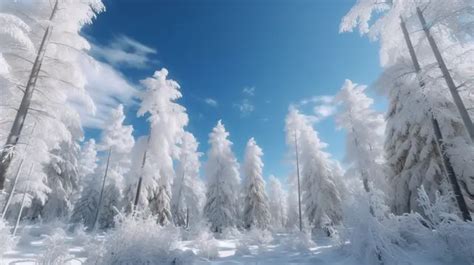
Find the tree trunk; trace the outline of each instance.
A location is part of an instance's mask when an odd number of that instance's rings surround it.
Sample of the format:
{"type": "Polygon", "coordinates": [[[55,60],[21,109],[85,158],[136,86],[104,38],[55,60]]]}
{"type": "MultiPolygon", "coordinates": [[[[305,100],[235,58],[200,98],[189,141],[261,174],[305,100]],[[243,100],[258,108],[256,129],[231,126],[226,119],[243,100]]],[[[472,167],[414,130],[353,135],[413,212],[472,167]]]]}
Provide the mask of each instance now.
{"type": "Polygon", "coordinates": [[[455,104],[461,116],[463,122],[472,142],[474,142],[474,126],[465,106],[458,92],[455,84],[436,43],[430,32],[429,26],[427,24],[420,8],[417,6],[417,14],[426,36],[431,47],[435,57],[442,72],[444,78],[450,91],[453,98],[455,104]]]}
{"type": "MultiPolygon", "coordinates": [[[[463,196],[454,170],[451,163],[450,159],[447,155],[445,146],[443,142],[443,139],[439,124],[430,109],[431,120],[438,150],[440,155],[441,155],[445,172],[452,186],[458,206],[462,214],[464,221],[471,220],[470,214],[463,196]]],[[[419,82],[419,86],[423,91],[425,84],[420,76],[421,68],[419,63],[414,49],[405,23],[401,16],[401,26],[414,68],[418,76],[419,82]]],[[[419,15],[421,14],[421,11],[417,8],[419,15]]]]}
{"type": "Polygon", "coordinates": [[[2,219],[5,219],[6,212],[7,212],[12,199],[15,192],[16,186],[21,172],[24,160],[21,160],[13,182],[11,190],[4,205],[2,212],[2,219]]]}
{"type": "MultiPolygon", "coordinates": [[[[45,31],[32,68],[28,79],[24,93],[6,142],[1,151],[0,156],[0,191],[4,189],[4,185],[8,168],[12,160],[13,155],[13,151],[17,144],[23,128],[28,112],[33,94],[39,74],[46,49],[52,30],[52,26],[48,25],[45,31]]],[[[56,1],[50,16],[49,21],[52,21],[58,8],[58,0],[56,1]]]]}
{"type": "Polygon", "coordinates": [[[151,135],[150,133],[147,139],[147,145],[145,148],[145,150],[143,156],[141,168],[141,171],[138,182],[137,187],[135,198],[134,205],[132,212],[132,213],[135,212],[138,204],[141,191],[142,182],[143,176],[144,167],[146,162],[148,146],[150,141],[151,135]]]}
{"type": "Polygon", "coordinates": [[[112,149],[110,147],[108,154],[107,162],[102,184],[101,191],[99,197],[98,205],[96,210],[96,214],[94,220],[93,227],[92,225],[91,231],[95,231],[97,228],[100,212],[102,205],[104,189],[105,189],[106,180],[108,171],[111,154],[112,149]]]}
{"type": "Polygon", "coordinates": [[[302,222],[301,203],[301,199],[300,180],[299,163],[298,144],[296,135],[296,131],[295,134],[295,148],[296,160],[297,172],[298,198],[298,204],[299,222],[299,230],[302,231],[302,222]]]}
{"type": "MultiPolygon", "coordinates": [[[[29,189],[29,185],[28,184],[23,194],[23,196],[21,204],[17,218],[13,232],[13,238],[16,234],[16,232],[18,228],[22,214],[24,207],[24,206],[26,199],[27,194],[29,189]]],[[[30,176],[33,170],[34,165],[31,165],[28,175],[30,176]]]]}

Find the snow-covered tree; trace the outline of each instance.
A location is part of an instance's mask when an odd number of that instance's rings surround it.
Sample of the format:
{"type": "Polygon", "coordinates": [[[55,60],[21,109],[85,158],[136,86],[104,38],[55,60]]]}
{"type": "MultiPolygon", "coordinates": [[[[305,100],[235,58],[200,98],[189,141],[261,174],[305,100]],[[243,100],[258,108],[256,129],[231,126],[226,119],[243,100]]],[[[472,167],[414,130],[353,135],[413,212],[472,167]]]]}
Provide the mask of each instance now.
{"type": "Polygon", "coordinates": [[[79,116],[69,103],[68,99],[73,90],[84,100],[91,104],[92,102],[85,90],[85,78],[79,62],[80,58],[86,57],[91,58],[83,52],[90,48],[88,41],[80,34],[81,28],[86,24],[90,24],[97,13],[104,9],[101,0],[79,1],[54,1],[40,0],[33,3],[26,1],[2,1],[1,7],[2,25],[1,52],[2,64],[8,66],[9,71],[2,71],[2,95],[8,95],[6,103],[0,110],[0,117],[4,119],[0,126],[0,135],[7,140],[2,147],[0,169],[0,189],[3,189],[5,177],[10,178],[14,170],[7,170],[17,166],[19,162],[15,157],[25,157],[16,147],[18,142],[27,135],[36,122],[37,128],[34,133],[35,140],[29,149],[27,155],[29,160],[35,163],[36,170],[32,173],[37,185],[31,185],[32,193],[39,201],[44,201],[47,190],[44,186],[47,181],[42,165],[49,163],[49,151],[59,148],[59,144],[63,142],[71,143],[76,140],[70,131],[71,127],[80,128],[79,116]],[[4,35],[11,35],[7,39],[4,35]]]}
{"type": "Polygon", "coordinates": [[[392,208],[398,214],[414,210],[422,213],[417,201],[417,189],[423,185],[430,198],[434,199],[436,192],[441,190],[441,182],[444,177],[443,166],[435,141],[431,120],[432,113],[439,122],[446,147],[466,200],[473,210],[474,202],[469,194],[474,194],[474,181],[471,177],[473,173],[474,151],[457,109],[430,47],[427,42],[416,13],[416,6],[421,7],[436,40],[455,83],[465,88],[459,91],[466,107],[471,110],[474,105],[474,98],[471,93],[467,93],[473,86],[469,72],[473,63],[474,44],[466,36],[472,36],[472,30],[465,26],[471,20],[462,18],[472,9],[472,1],[467,0],[451,1],[428,0],[412,1],[386,1],[360,0],[345,17],[341,24],[341,31],[349,31],[358,26],[361,33],[369,35],[372,39],[380,41],[380,50],[381,64],[385,68],[376,86],[387,93],[390,103],[386,118],[387,123],[385,149],[388,168],[388,186],[392,189],[389,196],[392,208]],[[400,27],[400,15],[405,19],[422,71],[417,77],[400,27]],[[423,90],[419,85],[420,78],[424,84],[423,90]],[[376,14],[376,19],[370,20],[376,14]]]}
{"type": "Polygon", "coordinates": [[[255,138],[250,138],[246,145],[245,156],[243,166],[244,179],[243,184],[244,201],[243,202],[243,223],[245,228],[255,228],[264,229],[268,228],[270,221],[270,215],[267,196],[265,190],[265,183],[262,175],[263,165],[262,159],[263,153],[262,149],[258,146],[254,139],[255,138]]]}
{"type": "Polygon", "coordinates": [[[147,78],[141,82],[146,89],[141,96],[141,105],[138,111],[138,116],[143,116],[149,114],[148,120],[151,128],[150,133],[150,142],[148,148],[149,160],[148,158],[144,170],[144,180],[143,195],[149,200],[149,207],[153,213],[158,215],[159,224],[166,224],[171,222],[171,187],[175,174],[173,166],[173,159],[178,158],[179,150],[178,144],[180,143],[184,133],[184,128],[188,122],[188,118],[185,108],[174,101],[182,97],[179,84],[173,80],[167,79],[168,71],[164,68],[154,73],[153,77],[147,78]]]}
{"type": "Polygon", "coordinates": [[[205,197],[205,187],[199,176],[200,164],[199,158],[202,154],[197,151],[198,143],[193,135],[189,132],[185,132],[180,148],[179,163],[176,172],[176,178],[173,184],[172,195],[172,213],[175,224],[182,226],[187,226],[198,223],[200,220],[205,197]]]}
{"type": "Polygon", "coordinates": [[[375,183],[378,189],[386,190],[385,184],[384,157],[384,152],[383,147],[385,123],[383,116],[372,108],[373,100],[365,94],[366,87],[354,83],[347,79],[336,97],[336,101],[341,104],[340,110],[336,118],[338,127],[346,130],[346,155],[345,159],[350,166],[345,173],[354,176],[359,176],[363,183],[365,190],[369,192],[369,182],[375,183]]]}
{"type": "Polygon", "coordinates": [[[342,217],[341,200],[341,195],[340,190],[343,190],[340,173],[335,162],[331,159],[329,154],[322,150],[328,145],[320,140],[317,133],[313,128],[310,119],[291,106],[286,119],[287,142],[293,152],[295,143],[298,143],[298,152],[300,164],[302,200],[302,207],[304,207],[304,214],[308,221],[313,227],[327,229],[340,223],[342,217]]]}
{"type": "MultiPolygon", "coordinates": [[[[101,228],[107,228],[113,226],[114,217],[116,214],[116,209],[120,210],[122,206],[122,201],[124,185],[124,179],[130,167],[130,159],[129,155],[134,145],[134,139],[132,135],[133,129],[132,125],[124,125],[125,116],[123,109],[123,105],[119,105],[112,113],[112,115],[109,121],[106,125],[102,133],[101,148],[110,151],[110,158],[106,181],[103,196],[102,207],[100,210],[99,223],[101,228]]],[[[103,166],[99,172],[104,172],[105,168],[103,166]]]]}
{"type": "Polygon", "coordinates": [[[206,164],[207,189],[206,196],[206,201],[204,209],[204,215],[211,224],[211,230],[215,232],[222,232],[224,228],[235,227],[238,223],[238,204],[240,179],[239,172],[239,165],[231,149],[232,142],[227,139],[229,135],[220,119],[209,136],[209,144],[212,146],[208,152],[208,160],[206,164]]]}
{"type": "Polygon", "coordinates": [[[299,225],[299,218],[298,191],[298,187],[296,169],[288,177],[287,181],[288,187],[288,191],[286,204],[287,212],[287,217],[286,228],[291,231],[298,229],[299,225]]]}
{"type": "Polygon", "coordinates": [[[96,170],[98,165],[97,150],[96,144],[94,139],[90,139],[82,146],[79,161],[78,173],[80,177],[81,181],[79,198],[75,201],[74,208],[72,213],[71,220],[74,223],[82,223],[87,227],[91,228],[93,224],[98,203],[101,182],[100,181],[100,175],[96,170]]]}
{"type": "Polygon", "coordinates": [[[269,209],[271,218],[270,225],[275,230],[279,230],[283,229],[286,225],[287,221],[287,195],[281,184],[280,180],[275,177],[272,174],[269,178],[268,187],[267,185],[268,193],[269,209]]]}

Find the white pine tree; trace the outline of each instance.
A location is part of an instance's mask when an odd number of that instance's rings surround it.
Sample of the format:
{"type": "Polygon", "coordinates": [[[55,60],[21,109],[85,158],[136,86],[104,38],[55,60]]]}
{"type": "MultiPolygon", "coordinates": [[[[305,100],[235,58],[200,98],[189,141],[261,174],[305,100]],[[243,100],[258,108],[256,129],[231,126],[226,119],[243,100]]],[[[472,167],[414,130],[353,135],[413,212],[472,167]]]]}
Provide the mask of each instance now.
{"type": "Polygon", "coordinates": [[[153,77],[141,81],[146,90],[141,96],[141,105],[137,115],[142,116],[148,113],[151,130],[150,131],[150,141],[148,149],[148,156],[147,163],[144,169],[144,193],[148,199],[150,208],[153,213],[158,215],[159,223],[163,225],[171,222],[171,187],[175,174],[173,166],[173,159],[178,158],[179,150],[179,144],[184,133],[184,128],[188,122],[188,118],[185,108],[174,101],[182,97],[179,84],[173,80],[167,79],[168,73],[167,69],[163,69],[154,73],[153,77]]]}
{"type": "Polygon", "coordinates": [[[291,231],[299,229],[299,216],[298,193],[298,185],[297,181],[296,168],[295,171],[291,173],[288,177],[287,181],[288,185],[288,191],[286,204],[287,212],[287,217],[286,228],[291,231]]]}
{"type": "Polygon", "coordinates": [[[341,104],[340,110],[336,118],[337,125],[346,131],[346,155],[345,160],[351,166],[347,169],[346,174],[359,177],[363,182],[365,190],[369,192],[369,182],[374,183],[378,189],[385,190],[384,152],[383,147],[385,123],[383,116],[372,108],[374,100],[365,94],[366,87],[353,83],[347,79],[336,97],[336,101],[341,104]]]}
{"type": "MultiPolygon", "coordinates": [[[[132,125],[124,125],[125,117],[123,107],[123,105],[119,105],[112,113],[111,118],[105,127],[102,133],[101,148],[104,150],[110,150],[111,154],[103,198],[102,207],[100,210],[99,223],[101,228],[108,228],[113,226],[114,217],[117,213],[116,210],[121,210],[124,186],[125,181],[124,179],[130,168],[130,157],[129,155],[134,145],[134,139],[132,135],[133,129],[132,125]]],[[[102,167],[100,171],[101,173],[105,171],[105,167],[102,167]]]]}
{"type": "Polygon", "coordinates": [[[209,144],[212,146],[208,152],[208,160],[206,164],[207,189],[206,196],[206,201],[204,209],[204,215],[211,224],[211,230],[215,232],[222,232],[224,228],[235,227],[238,223],[238,204],[240,180],[238,163],[231,149],[232,142],[227,139],[229,134],[225,129],[220,120],[209,136],[209,144]]]}
{"type": "Polygon", "coordinates": [[[87,227],[91,228],[93,224],[98,203],[101,182],[100,181],[100,175],[97,171],[98,163],[96,143],[94,139],[89,139],[83,146],[80,154],[78,171],[81,181],[81,187],[79,197],[75,203],[71,219],[72,223],[82,223],[87,227]]]}
{"type": "Polygon", "coordinates": [[[473,36],[463,17],[471,9],[472,1],[449,1],[431,0],[409,1],[387,1],[361,0],[354,6],[341,23],[341,31],[351,31],[358,26],[361,33],[367,34],[373,39],[380,40],[380,51],[381,63],[384,69],[377,86],[385,90],[390,102],[388,111],[385,148],[388,167],[388,185],[392,190],[388,197],[392,198],[391,205],[394,212],[398,214],[413,211],[423,212],[417,201],[418,189],[423,185],[430,199],[434,199],[437,192],[442,190],[441,183],[445,177],[443,166],[435,141],[431,120],[431,113],[438,120],[449,155],[466,200],[471,209],[474,209],[474,201],[469,194],[474,194],[474,181],[471,177],[474,173],[474,148],[470,141],[448,88],[438,67],[431,48],[427,42],[416,14],[416,6],[421,7],[439,46],[456,84],[461,84],[465,89],[458,90],[467,108],[472,109],[474,98],[468,91],[473,87],[468,69],[472,68],[474,45],[466,36],[473,36]],[[400,15],[405,19],[422,71],[417,77],[400,26],[400,15]],[[419,85],[419,77],[425,83],[423,90],[419,85]],[[377,12],[377,19],[370,19],[377,12]]]}
{"type": "MultiPolygon", "coordinates": [[[[0,64],[7,66],[8,71],[2,71],[0,79],[0,93],[7,96],[1,98],[1,104],[6,103],[0,110],[0,137],[4,140],[10,135],[6,145],[2,144],[2,151],[6,151],[13,159],[2,160],[0,164],[0,190],[3,186],[3,176],[11,180],[21,160],[26,159],[35,169],[19,183],[18,191],[27,189],[37,203],[32,204],[34,209],[30,209],[29,215],[38,216],[42,208],[41,204],[45,202],[50,191],[53,198],[63,189],[55,190],[57,182],[51,180],[45,171],[50,169],[42,167],[59,162],[50,160],[59,157],[63,161],[71,156],[61,153],[65,146],[69,149],[77,149],[77,143],[82,137],[82,130],[78,113],[70,104],[69,97],[73,91],[81,95],[83,99],[92,102],[85,90],[85,78],[79,62],[84,56],[89,57],[83,51],[89,49],[89,43],[80,33],[83,25],[91,23],[97,12],[104,10],[100,0],[82,1],[58,1],[55,15],[51,16],[54,9],[50,1],[40,0],[33,5],[29,2],[2,1],[0,13],[1,19],[0,64]],[[27,149],[16,148],[17,140],[20,144],[29,137],[34,139],[27,149]],[[30,88],[31,96],[24,101],[28,103],[19,108],[23,95],[26,87],[30,88]],[[19,130],[11,130],[16,116],[23,122],[17,123],[19,130]],[[36,71],[32,71],[32,62],[38,59],[36,71]],[[36,82],[31,82],[34,78],[38,74],[36,82]],[[45,45],[41,45],[44,36],[45,45]],[[37,128],[31,133],[33,127],[37,128]]],[[[69,163],[67,171],[73,172],[69,163]]]]}
{"type": "Polygon", "coordinates": [[[246,147],[243,167],[243,171],[245,179],[243,182],[243,191],[244,195],[243,208],[243,224],[247,229],[254,228],[264,229],[268,228],[270,221],[270,215],[267,196],[265,190],[265,183],[262,175],[263,165],[262,159],[263,153],[262,149],[256,144],[254,138],[250,138],[246,147]]]}
{"type": "Polygon", "coordinates": [[[286,227],[287,221],[287,195],[281,184],[280,180],[275,177],[272,174],[269,178],[268,187],[267,185],[268,193],[269,209],[271,218],[271,222],[270,222],[272,229],[279,231],[286,227]]]}
{"type": "Polygon", "coordinates": [[[180,226],[190,226],[190,224],[195,224],[199,222],[201,217],[205,196],[205,187],[199,176],[200,164],[199,158],[202,154],[197,151],[198,143],[193,135],[189,132],[185,132],[180,148],[179,163],[176,172],[176,178],[173,184],[172,203],[172,212],[175,223],[180,226]]]}
{"type": "Polygon", "coordinates": [[[340,223],[342,217],[341,200],[341,191],[343,190],[340,173],[336,163],[330,159],[330,155],[322,150],[328,145],[325,143],[321,142],[308,117],[300,113],[295,108],[291,107],[287,116],[286,121],[287,140],[292,152],[294,152],[295,138],[298,145],[298,152],[300,164],[301,184],[301,199],[305,217],[312,226],[316,228],[331,229],[331,227],[340,223]]]}

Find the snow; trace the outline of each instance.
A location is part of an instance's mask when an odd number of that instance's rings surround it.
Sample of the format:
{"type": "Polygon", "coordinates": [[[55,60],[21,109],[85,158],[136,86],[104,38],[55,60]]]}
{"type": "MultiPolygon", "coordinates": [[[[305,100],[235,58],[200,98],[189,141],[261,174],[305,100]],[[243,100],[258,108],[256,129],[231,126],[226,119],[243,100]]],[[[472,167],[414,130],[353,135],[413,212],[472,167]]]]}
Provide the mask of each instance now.
{"type": "MultiPolygon", "coordinates": [[[[180,241],[177,247],[184,251],[189,250],[197,255],[194,264],[210,264],[219,265],[244,264],[275,265],[284,264],[359,265],[365,264],[358,261],[345,250],[350,244],[346,242],[345,244],[335,244],[326,238],[320,238],[315,240],[315,245],[307,249],[295,247],[294,243],[299,240],[298,235],[279,233],[273,235],[273,239],[269,242],[261,245],[253,244],[247,245],[249,253],[239,253],[239,238],[227,239],[216,239],[216,244],[218,255],[209,259],[204,255],[199,254],[197,243],[194,241],[180,241]]],[[[48,247],[48,236],[44,234],[33,236],[13,250],[6,252],[2,260],[0,258],[0,264],[33,264],[43,257],[48,247]]],[[[88,248],[83,236],[76,234],[68,233],[63,240],[63,245],[68,252],[64,254],[67,258],[64,265],[69,265],[82,264],[86,261],[88,248]]],[[[430,257],[425,253],[415,251],[407,252],[409,260],[414,264],[426,265],[459,264],[466,264],[461,262],[443,262],[430,257]]],[[[42,227],[35,225],[26,227],[23,229],[33,231],[42,227]]],[[[104,235],[97,235],[94,240],[100,241],[104,241],[104,235]]]]}

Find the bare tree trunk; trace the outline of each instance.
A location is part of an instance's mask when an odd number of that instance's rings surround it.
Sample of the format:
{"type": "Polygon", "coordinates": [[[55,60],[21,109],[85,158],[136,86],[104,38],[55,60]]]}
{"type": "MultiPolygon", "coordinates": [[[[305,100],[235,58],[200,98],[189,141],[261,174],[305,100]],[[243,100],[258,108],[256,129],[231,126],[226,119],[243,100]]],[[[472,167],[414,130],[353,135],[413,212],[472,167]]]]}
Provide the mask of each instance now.
{"type": "MultiPolygon", "coordinates": [[[[470,214],[463,196],[454,170],[451,163],[450,159],[447,155],[446,148],[444,144],[439,124],[430,109],[431,120],[438,149],[440,155],[441,155],[445,172],[452,186],[458,206],[462,214],[462,216],[465,221],[472,220],[470,214]]],[[[418,76],[420,89],[424,90],[425,84],[420,76],[421,68],[419,63],[414,49],[405,23],[401,16],[401,26],[414,68],[418,76]]],[[[417,11],[421,14],[421,11],[417,7],[417,11]]]]}
{"type": "MultiPolygon", "coordinates": [[[[29,186],[28,184],[23,194],[23,196],[21,204],[17,218],[13,232],[13,236],[15,236],[19,225],[22,214],[24,207],[26,199],[27,194],[29,190],[29,186]]],[[[32,171],[34,166],[32,164],[31,166],[28,175],[29,176],[31,176],[32,171]]]]}
{"type": "Polygon", "coordinates": [[[96,214],[94,220],[93,227],[92,225],[91,231],[95,231],[97,228],[100,212],[102,206],[104,189],[105,189],[106,180],[108,171],[111,154],[112,149],[110,147],[108,154],[107,162],[102,184],[101,191],[99,197],[98,205],[96,210],[96,214]]]}
{"type": "Polygon", "coordinates": [[[299,222],[299,228],[301,232],[302,230],[302,222],[301,203],[301,199],[300,180],[299,163],[298,144],[296,135],[296,131],[295,133],[295,148],[296,160],[297,172],[298,198],[298,204],[299,222]]]}
{"type": "MultiPolygon", "coordinates": [[[[48,25],[44,34],[40,45],[31,71],[26,86],[23,97],[17,112],[6,142],[1,151],[0,156],[0,191],[4,189],[4,183],[6,178],[6,174],[13,157],[13,150],[17,144],[23,128],[25,120],[27,116],[33,94],[39,74],[46,49],[52,30],[52,25],[48,25]]],[[[49,21],[52,21],[58,8],[58,0],[56,1],[50,16],[49,21]]]]}
{"type": "Polygon", "coordinates": [[[132,212],[132,213],[135,212],[138,204],[141,191],[142,182],[144,169],[145,163],[146,163],[148,146],[150,141],[151,135],[150,133],[147,139],[147,145],[145,148],[145,150],[143,156],[141,168],[141,171],[138,182],[137,187],[135,198],[134,205],[132,212]]]}
{"type": "Polygon", "coordinates": [[[186,222],[185,227],[188,228],[189,226],[189,208],[186,208],[186,222]]]}
{"type": "Polygon", "coordinates": [[[11,190],[4,205],[2,212],[2,219],[5,219],[6,212],[7,212],[12,199],[15,192],[16,186],[21,172],[24,160],[22,159],[20,163],[13,182],[11,190]]]}
{"type": "Polygon", "coordinates": [[[461,116],[463,122],[472,142],[474,142],[474,126],[465,106],[457,90],[457,88],[451,75],[440,52],[438,47],[433,37],[430,32],[430,29],[426,22],[421,9],[417,6],[417,14],[426,36],[431,47],[435,57],[442,72],[444,78],[450,91],[453,98],[455,104],[461,116]]]}

